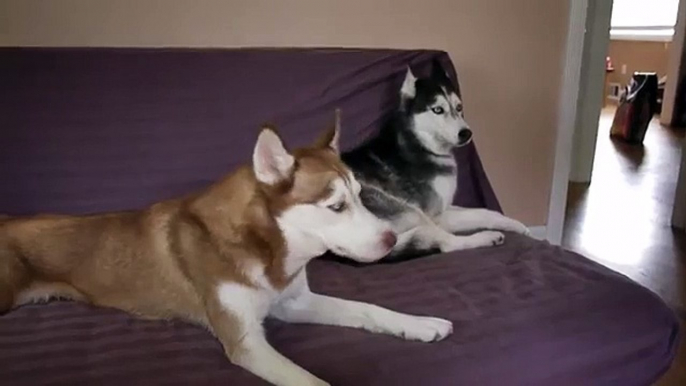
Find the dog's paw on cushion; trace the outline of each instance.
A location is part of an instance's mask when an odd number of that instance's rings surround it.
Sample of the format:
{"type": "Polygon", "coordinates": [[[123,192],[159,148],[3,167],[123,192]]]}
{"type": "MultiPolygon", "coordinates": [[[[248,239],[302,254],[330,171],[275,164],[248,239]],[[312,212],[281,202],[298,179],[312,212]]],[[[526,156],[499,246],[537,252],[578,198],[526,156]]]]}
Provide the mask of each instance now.
{"type": "Polygon", "coordinates": [[[502,232],[486,230],[478,232],[471,235],[461,236],[453,235],[440,244],[441,252],[447,252],[484,247],[489,247],[504,244],[505,236],[502,232]]]}
{"type": "Polygon", "coordinates": [[[425,342],[431,342],[440,341],[452,333],[453,329],[452,322],[442,319],[433,317],[413,316],[408,316],[408,318],[402,321],[398,335],[404,339],[425,342]]]}

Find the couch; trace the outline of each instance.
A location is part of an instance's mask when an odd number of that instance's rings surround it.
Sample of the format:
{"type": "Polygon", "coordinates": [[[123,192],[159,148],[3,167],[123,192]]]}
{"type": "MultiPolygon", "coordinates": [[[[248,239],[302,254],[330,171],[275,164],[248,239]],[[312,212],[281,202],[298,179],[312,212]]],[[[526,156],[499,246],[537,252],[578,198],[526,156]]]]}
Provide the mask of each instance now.
{"type": "MultiPolygon", "coordinates": [[[[431,60],[439,60],[459,87],[455,70],[446,52],[428,50],[298,49],[172,49],[22,48],[0,48],[0,213],[21,215],[46,212],[80,214],[141,208],[149,204],[202,188],[248,160],[261,122],[275,122],[291,147],[309,143],[331,118],[335,107],[343,110],[342,149],[351,147],[376,130],[397,104],[397,93],[408,64],[419,74],[428,71],[431,60]]],[[[508,234],[504,246],[434,255],[395,264],[349,265],[326,257],[312,262],[307,269],[313,291],[379,304],[398,311],[442,317],[454,321],[455,333],[444,341],[426,344],[345,328],[266,322],[268,338],[283,354],[333,385],[649,385],[668,369],[675,354],[680,327],[672,311],[654,294],[625,277],[575,253],[525,236],[508,234]]],[[[120,311],[65,301],[53,301],[48,304],[23,306],[0,317],[0,385],[263,385],[261,380],[228,362],[217,340],[205,329],[178,321],[141,320],[120,311]]],[[[480,160],[475,144],[458,149],[459,179],[455,204],[501,210],[480,160]]],[[[469,116],[469,94],[464,96],[467,120],[469,116]]]]}

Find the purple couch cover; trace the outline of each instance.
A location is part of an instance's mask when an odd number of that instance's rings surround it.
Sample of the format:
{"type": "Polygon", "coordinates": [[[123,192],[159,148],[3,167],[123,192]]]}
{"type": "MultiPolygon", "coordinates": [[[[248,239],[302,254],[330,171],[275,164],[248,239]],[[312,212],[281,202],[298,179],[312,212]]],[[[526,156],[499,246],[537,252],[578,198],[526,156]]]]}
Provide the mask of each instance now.
{"type": "MultiPolygon", "coordinates": [[[[166,49],[44,49],[0,48],[0,213],[25,214],[40,212],[87,213],[134,208],[201,188],[249,158],[260,122],[276,122],[290,147],[307,143],[330,121],[335,107],[343,108],[343,147],[351,146],[374,130],[397,103],[397,91],[408,63],[421,73],[437,57],[457,80],[447,54],[436,51],[309,49],[172,50],[166,49]]],[[[679,332],[676,318],[658,297],[631,281],[579,255],[525,237],[510,235],[502,247],[444,254],[401,263],[356,267],[322,259],[307,267],[314,291],[372,302],[401,311],[445,317],[455,322],[455,333],[442,343],[422,344],[345,328],[267,323],[269,339],[284,354],[334,385],[650,385],[668,368],[674,356],[679,332]]],[[[178,321],[142,321],[118,311],[69,302],[53,302],[47,305],[24,306],[0,317],[0,385],[171,385],[258,385],[264,382],[227,362],[217,341],[205,330],[178,321]]],[[[460,151],[459,190],[457,204],[500,210],[473,145],[460,151]]]]}

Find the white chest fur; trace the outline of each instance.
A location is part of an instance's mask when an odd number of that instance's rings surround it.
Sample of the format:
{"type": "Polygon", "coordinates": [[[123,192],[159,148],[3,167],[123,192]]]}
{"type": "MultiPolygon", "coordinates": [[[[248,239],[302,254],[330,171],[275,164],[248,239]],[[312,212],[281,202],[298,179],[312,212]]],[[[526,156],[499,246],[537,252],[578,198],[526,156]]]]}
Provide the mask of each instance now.
{"type": "Polygon", "coordinates": [[[272,304],[276,297],[274,294],[269,291],[254,288],[235,282],[221,282],[217,290],[219,300],[222,306],[229,311],[247,328],[255,328],[261,325],[262,321],[267,315],[272,304]]]}
{"type": "MultiPolygon", "coordinates": [[[[431,184],[433,189],[442,202],[439,207],[441,212],[451,205],[457,188],[457,172],[456,172],[445,175],[441,175],[435,178],[434,179],[431,184]]],[[[456,171],[456,163],[453,158],[448,161],[441,162],[441,163],[451,167],[456,171]]]]}
{"type": "Polygon", "coordinates": [[[443,211],[450,205],[451,205],[456,191],[457,185],[456,176],[452,175],[443,176],[437,177],[432,181],[432,186],[434,190],[441,200],[441,211],[443,211]]]}

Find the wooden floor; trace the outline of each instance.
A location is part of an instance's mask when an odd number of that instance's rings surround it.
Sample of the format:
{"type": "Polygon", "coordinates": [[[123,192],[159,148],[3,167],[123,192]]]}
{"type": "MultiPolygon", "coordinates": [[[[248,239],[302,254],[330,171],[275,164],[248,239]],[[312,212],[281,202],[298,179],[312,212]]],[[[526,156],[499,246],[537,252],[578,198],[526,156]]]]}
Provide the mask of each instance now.
{"type": "MultiPolygon", "coordinates": [[[[686,321],[686,234],[672,229],[669,224],[672,210],[684,131],[671,129],[660,126],[657,118],[652,121],[642,148],[615,143],[609,139],[609,130],[615,109],[603,109],[600,123],[593,174],[591,185],[570,183],[564,237],[564,245],[630,277],[660,295],[675,311],[682,321],[686,321]]],[[[662,386],[686,386],[686,339],[682,339],[680,353],[671,369],[657,385],[662,386]]]]}

